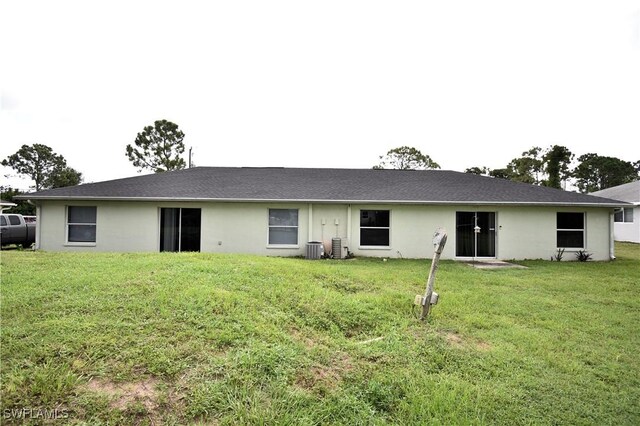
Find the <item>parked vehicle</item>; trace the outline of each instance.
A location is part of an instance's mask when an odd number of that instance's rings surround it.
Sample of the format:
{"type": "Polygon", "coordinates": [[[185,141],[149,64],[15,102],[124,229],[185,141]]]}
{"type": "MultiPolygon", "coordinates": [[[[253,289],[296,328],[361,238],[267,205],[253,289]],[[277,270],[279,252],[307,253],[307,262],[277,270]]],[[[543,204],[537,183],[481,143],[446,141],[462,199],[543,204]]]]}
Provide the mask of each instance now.
{"type": "Polygon", "coordinates": [[[4,246],[12,244],[19,244],[24,247],[28,247],[35,242],[36,226],[36,222],[27,223],[22,215],[18,214],[0,214],[0,244],[4,246]]]}

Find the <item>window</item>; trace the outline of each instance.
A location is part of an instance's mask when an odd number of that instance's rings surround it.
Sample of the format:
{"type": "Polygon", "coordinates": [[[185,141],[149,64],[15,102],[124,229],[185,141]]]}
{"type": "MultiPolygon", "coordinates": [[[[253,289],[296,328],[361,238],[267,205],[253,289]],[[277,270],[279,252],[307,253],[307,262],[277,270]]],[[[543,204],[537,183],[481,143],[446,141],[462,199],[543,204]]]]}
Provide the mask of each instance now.
{"type": "Polygon", "coordinates": [[[7,222],[4,216],[0,216],[0,221],[1,221],[0,225],[3,226],[7,226],[7,222]]]}
{"type": "Polygon", "coordinates": [[[569,213],[559,212],[557,215],[557,248],[579,248],[581,249],[585,247],[584,240],[584,226],[585,220],[584,213],[569,213]]]}
{"type": "Polygon", "coordinates": [[[360,210],[360,246],[390,246],[390,210],[360,210]]]}
{"type": "Polygon", "coordinates": [[[614,217],[614,221],[620,223],[633,223],[633,208],[625,208],[623,209],[615,212],[614,217]]]}
{"type": "Polygon", "coordinates": [[[624,222],[624,212],[623,210],[619,210],[614,213],[614,222],[620,223],[618,222],[624,222]]]}
{"type": "Polygon", "coordinates": [[[634,222],[634,218],[633,215],[634,211],[633,208],[624,208],[624,222],[627,223],[632,223],[634,222]]]}
{"type": "Polygon", "coordinates": [[[19,216],[15,215],[9,215],[8,217],[10,225],[20,225],[21,223],[19,216]]]}
{"type": "Polygon", "coordinates": [[[298,245],[298,209],[269,209],[269,218],[268,223],[269,227],[268,244],[271,245],[298,245]]]}
{"type": "Polygon", "coordinates": [[[94,206],[67,206],[67,241],[71,243],[96,243],[96,222],[97,208],[94,206]]]}

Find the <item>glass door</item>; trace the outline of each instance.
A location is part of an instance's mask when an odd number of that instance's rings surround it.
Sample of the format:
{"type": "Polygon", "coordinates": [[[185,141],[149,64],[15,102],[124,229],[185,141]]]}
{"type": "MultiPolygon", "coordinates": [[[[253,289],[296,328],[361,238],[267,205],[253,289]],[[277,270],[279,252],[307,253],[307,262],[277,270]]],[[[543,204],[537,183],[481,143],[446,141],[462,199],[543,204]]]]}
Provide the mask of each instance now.
{"type": "Polygon", "coordinates": [[[476,226],[480,228],[479,232],[475,233],[476,237],[476,257],[496,257],[495,242],[495,237],[496,233],[495,228],[495,212],[476,212],[476,226]]]}
{"type": "Polygon", "coordinates": [[[180,208],[161,208],[160,221],[160,251],[163,252],[167,251],[170,252],[175,252],[179,251],[179,234],[180,212],[180,208]]]}
{"type": "Polygon", "coordinates": [[[201,223],[201,209],[195,208],[183,208],[181,210],[180,251],[200,252],[201,223]]]}
{"type": "Polygon", "coordinates": [[[495,212],[456,212],[456,257],[496,257],[496,248],[495,239],[496,235],[495,220],[495,212]]]}
{"type": "Polygon", "coordinates": [[[201,209],[197,208],[161,208],[160,213],[160,251],[176,252],[183,251],[200,251],[201,227],[201,209]]]}

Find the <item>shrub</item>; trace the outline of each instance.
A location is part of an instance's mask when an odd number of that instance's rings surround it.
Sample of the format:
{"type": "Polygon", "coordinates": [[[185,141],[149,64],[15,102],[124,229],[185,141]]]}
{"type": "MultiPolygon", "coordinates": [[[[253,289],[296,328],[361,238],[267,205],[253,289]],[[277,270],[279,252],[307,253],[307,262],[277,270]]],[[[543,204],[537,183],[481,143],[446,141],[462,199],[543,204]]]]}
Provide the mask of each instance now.
{"type": "Polygon", "coordinates": [[[581,262],[585,262],[591,259],[592,258],[592,254],[589,253],[584,250],[579,250],[581,251],[576,252],[576,256],[577,260],[581,262]]]}
{"type": "Polygon", "coordinates": [[[559,262],[562,261],[562,260],[565,250],[564,248],[560,249],[561,248],[557,249],[557,253],[553,256],[551,257],[551,261],[555,261],[554,260],[559,262]]]}

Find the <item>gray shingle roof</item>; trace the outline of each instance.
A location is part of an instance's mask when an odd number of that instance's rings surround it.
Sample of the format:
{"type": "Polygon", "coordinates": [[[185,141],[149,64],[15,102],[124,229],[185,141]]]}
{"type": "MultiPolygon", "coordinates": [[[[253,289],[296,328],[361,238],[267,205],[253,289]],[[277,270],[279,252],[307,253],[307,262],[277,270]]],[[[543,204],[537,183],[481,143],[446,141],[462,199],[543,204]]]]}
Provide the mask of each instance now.
{"type": "Polygon", "coordinates": [[[640,204],[640,180],[633,182],[606,189],[592,193],[592,194],[600,197],[604,197],[636,204],[640,204]]]}
{"type": "Polygon", "coordinates": [[[620,206],[621,202],[587,195],[459,172],[438,170],[414,171],[358,169],[264,168],[237,168],[198,167],[179,171],[139,176],[42,191],[20,197],[34,200],[57,199],[71,200],[93,199],[148,200],[210,200],[267,201],[388,202],[431,204],[528,204],[620,206]]]}

